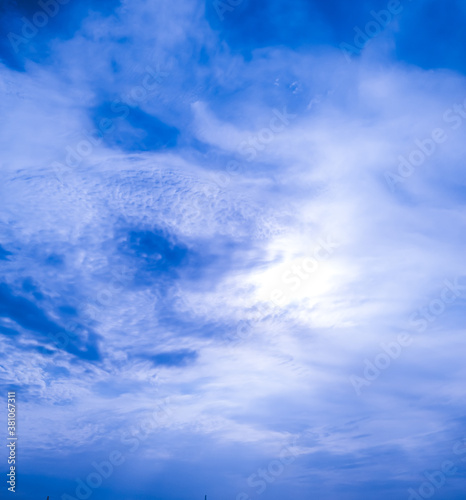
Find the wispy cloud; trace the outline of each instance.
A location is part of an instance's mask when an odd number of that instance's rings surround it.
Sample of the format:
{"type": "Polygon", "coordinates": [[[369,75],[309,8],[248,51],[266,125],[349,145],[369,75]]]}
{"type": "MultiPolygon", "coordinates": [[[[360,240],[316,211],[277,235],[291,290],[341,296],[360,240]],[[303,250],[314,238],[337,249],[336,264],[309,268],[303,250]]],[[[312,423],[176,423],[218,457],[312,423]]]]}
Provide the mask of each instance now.
{"type": "MultiPolygon", "coordinates": [[[[437,9],[426,2],[413,2],[347,60],[339,44],[354,37],[354,26],[364,27],[387,3],[352,6],[342,2],[298,2],[292,7],[276,2],[230,2],[221,17],[216,2],[137,2],[63,4],[37,34],[16,47],[1,42],[2,171],[0,229],[0,331],[2,387],[15,387],[21,396],[24,499],[53,481],[50,498],[79,498],[77,487],[99,498],[185,498],[204,495],[249,500],[264,494],[269,498],[405,498],[428,491],[426,470],[443,470],[438,456],[445,456],[464,430],[463,402],[464,238],[464,69],[450,38],[432,34],[418,21],[437,9]],[[427,56],[405,45],[417,38],[453,48],[427,56]],[[110,462],[116,472],[105,477],[92,463],[110,462]],[[164,418],[153,417],[162,406],[164,418]]],[[[17,36],[41,6],[18,2],[5,12],[17,36]]],[[[463,465],[458,457],[455,474],[444,473],[443,498],[458,499],[463,465]]],[[[447,30],[449,14],[435,26],[447,30]]],[[[455,4],[455,13],[464,21],[464,10],[455,4]]]]}

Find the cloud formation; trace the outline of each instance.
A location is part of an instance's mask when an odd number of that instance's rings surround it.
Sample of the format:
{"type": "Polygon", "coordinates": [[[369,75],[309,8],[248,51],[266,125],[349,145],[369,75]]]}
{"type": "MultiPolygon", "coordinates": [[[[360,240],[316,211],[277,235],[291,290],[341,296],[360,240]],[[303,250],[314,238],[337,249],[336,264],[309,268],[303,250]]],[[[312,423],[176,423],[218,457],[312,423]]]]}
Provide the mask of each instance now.
{"type": "Polygon", "coordinates": [[[371,37],[365,27],[390,9],[387,1],[349,2],[208,1],[18,2],[5,3],[0,47],[2,172],[0,224],[0,335],[2,388],[17,391],[21,418],[22,479],[17,497],[130,499],[210,497],[246,500],[259,498],[392,499],[437,497],[456,500],[464,493],[464,393],[463,330],[466,278],[464,259],[465,150],[463,130],[466,112],[462,25],[466,12],[459,2],[391,2],[393,16],[371,37]],[[353,55],[340,45],[353,42],[359,28],[367,38],[353,55]]]}

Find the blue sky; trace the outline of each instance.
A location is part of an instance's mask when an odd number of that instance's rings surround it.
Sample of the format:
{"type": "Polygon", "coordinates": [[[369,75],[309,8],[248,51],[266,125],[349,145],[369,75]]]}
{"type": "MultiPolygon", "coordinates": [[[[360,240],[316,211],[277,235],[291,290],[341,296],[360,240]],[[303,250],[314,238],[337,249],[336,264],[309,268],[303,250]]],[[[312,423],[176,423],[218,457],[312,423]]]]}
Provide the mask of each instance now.
{"type": "MultiPolygon", "coordinates": [[[[3,1],[0,14],[1,169],[0,204],[0,393],[5,408],[7,391],[17,390],[18,426],[17,499],[84,500],[196,500],[258,500],[463,499],[465,494],[466,446],[464,330],[466,292],[465,237],[466,176],[464,171],[466,116],[465,2],[457,0],[325,1],[229,0],[3,1]]],[[[6,449],[0,456],[2,473],[7,471],[6,449]]]]}

